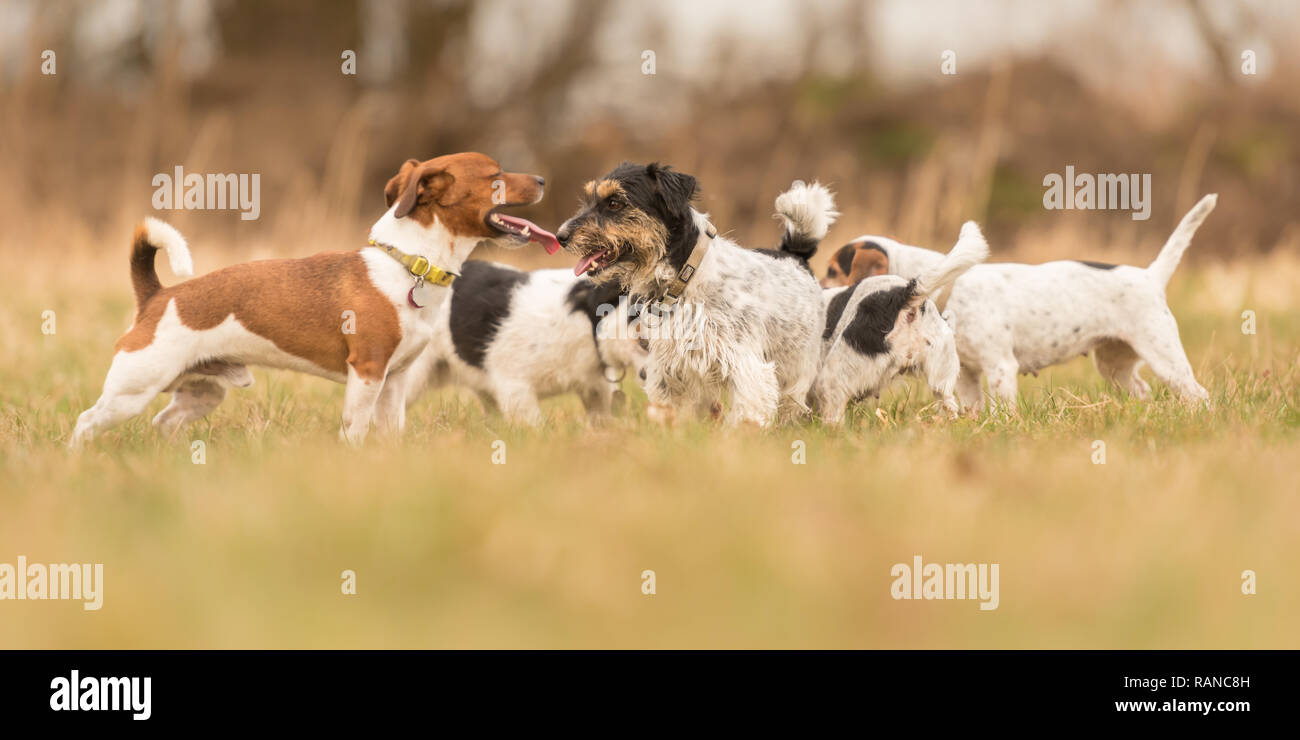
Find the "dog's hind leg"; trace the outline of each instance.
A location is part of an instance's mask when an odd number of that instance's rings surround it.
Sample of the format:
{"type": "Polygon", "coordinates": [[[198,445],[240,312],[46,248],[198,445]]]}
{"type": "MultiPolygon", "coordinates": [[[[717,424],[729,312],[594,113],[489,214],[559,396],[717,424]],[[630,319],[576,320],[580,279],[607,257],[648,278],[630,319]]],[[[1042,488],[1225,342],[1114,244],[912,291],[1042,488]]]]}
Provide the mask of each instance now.
{"type": "Polygon", "coordinates": [[[79,416],[69,447],[76,450],[101,432],[114,427],[126,420],[144,411],[151,400],[161,392],[161,388],[134,393],[103,395],[94,405],[79,416]]]}
{"type": "Polygon", "coordinates": [[[170,404],[153,418],[152,424],[170,438],[183,426],[205,416],[217,407],[225,399],[227,388],[212,378],[187,378],[175,389],[170,404]]]}
{"type": "Polygon", "coordinates": [[[1135,330],[1130,342],[1139,357],[1149,365],[1155,375],[1167,384],[1185,400],[1207,402],[1210,394],[1197,382],[1179,338],[1177,322],[1166,308],[1162,314],[1146,321],[1135,330]]]}
{"type": "Polygon", "coordinates": [[[243,388],[251,386],[254,380],[247,366],[222,360],[209,360],[191,367],[167,389],[173,392],[172,400],[166,408],[154,417],[152,424],[170,438],[184,425],[207,415],[223,401],[229,387],[243,388]]]}
{"type": "Polygon", "coordinates": [[[1142,360],[1129,344],[1118,340],[1111,340],[1097,345],[1093,353],[1094,362],[1100,374],[1111,383],[1136,398],[1145,399],[1149,394],[1149,385],[1140,377],[1139,370],[1142,360]]]}
{"type": "Polygon", "coordinates": [[[185,369],[188,363],[178,357],[168,357],[166,353],[154,347],[133,352],[120,351],[116,354],[106,377],[101,395],[94,405],[79,416],[68,447],[77,449],[100,432],[113,427],[142,412],[153,399],[173,382],[185,369]]]}

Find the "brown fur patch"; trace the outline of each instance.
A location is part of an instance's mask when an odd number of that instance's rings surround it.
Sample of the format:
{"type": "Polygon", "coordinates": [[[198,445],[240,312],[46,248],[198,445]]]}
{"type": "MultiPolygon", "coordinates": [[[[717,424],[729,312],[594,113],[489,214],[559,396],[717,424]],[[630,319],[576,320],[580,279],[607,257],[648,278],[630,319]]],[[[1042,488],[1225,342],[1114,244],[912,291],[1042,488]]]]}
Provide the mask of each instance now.
{"type": "Polygon", "coordinates": [[[615,180],[601,180],[596,187],[596,196],[602,200],[615,194],[622,193],[623,189],[622,184],[615,180]]]}
{"type": "Polygon", "coordinates": [[[141,308],[133,327],[116,342],[115,350],[131,352],[149,346],[168,303],[175,299],[181,323],[192,330],[212,329],[232,315],[246,329],[273,342],[278,348],[329,371],[346,375],[349,363],[362,375],[379,379],[402,335],[394,304],[373,285],[360,252],[329,252],[305,258],[257,261],[235,265],[155,292],[141,308]],[[342,333],[343,310],[356,312],[356,334],[342,333]]]}
{"type": "Polygon", "coordinates": [[[408,159],[385,187],[385,196],[389,207],[399,201],[399,214],[404,204],[411,208],[403,217],[413,218],[424,226],[430,226],[436,218],[456,236],[491,238],[501,236],[499,232],[486,224],[487,215],[496,207],[530,204],[538,200],[543,187],[532,174],[503,172],[495,160],[480,153],[459,153],[434,158],[423,162],[408,159]],[[500,187],[494,185],[498,180],[504,182],[504,204],[493,199],[500,187]]]}
{"type": "Polygon", "coordinates": [[[859,247],[853,258],[847,284],[852,284],[861,279],[878,275],[888,274],[889,267],[887,256],[878,250],[869,248],[859,247]]]}
{"type": "Polygon", "coordinates": [[[889,273],[889,262],[887,256],[881,251],[858,244],[852,243],[837,250],[827,267],[825,278],[820,281],[822,288],[828,288],[852,285],[858,281],[865,278],[889,273]],[[853,253],[849,271],[846,275],[840,268],[841,257],[851,249],[853,253]]]}
{"type": "Polygon", "coordinates": [[[131,276],[137,307],[141,306],[162,287],[157,275],[155,265],[155,257],[158,249],[148,242],[148,227],[142,220],[134,229],[130,259],[131,276]]]}

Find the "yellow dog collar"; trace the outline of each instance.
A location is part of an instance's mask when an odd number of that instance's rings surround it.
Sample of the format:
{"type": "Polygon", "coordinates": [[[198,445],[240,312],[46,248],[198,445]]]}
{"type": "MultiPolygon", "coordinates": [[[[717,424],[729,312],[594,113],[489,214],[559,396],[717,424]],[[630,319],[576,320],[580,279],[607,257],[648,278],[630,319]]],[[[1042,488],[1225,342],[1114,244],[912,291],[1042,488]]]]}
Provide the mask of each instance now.
{"type": "Polygon", "coordinates": [[[422,280],[431,284],[446,287],[450,286],[458,276],[435,266],[426,257],[405,253],[394,246],[378,242],[374,239],[369,239],[369,245],[381,248],[391,257],[402,265],[412,275],[418,280],[422,280]]]}

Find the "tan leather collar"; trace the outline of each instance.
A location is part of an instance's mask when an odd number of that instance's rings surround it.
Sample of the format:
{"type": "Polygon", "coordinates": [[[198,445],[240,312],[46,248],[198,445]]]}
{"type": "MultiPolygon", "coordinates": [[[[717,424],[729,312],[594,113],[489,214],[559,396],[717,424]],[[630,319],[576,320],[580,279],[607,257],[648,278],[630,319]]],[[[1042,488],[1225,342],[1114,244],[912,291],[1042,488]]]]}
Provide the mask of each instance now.
{"type": "Polygon", "coordinates": [[[710,222],[705,221],[699,237],[688,259],[670,284],[659,302],[661,307],[670,308],[676,304],[692,279],[695,275],[709,248],[717,234],[716,228],[710,222]]]}

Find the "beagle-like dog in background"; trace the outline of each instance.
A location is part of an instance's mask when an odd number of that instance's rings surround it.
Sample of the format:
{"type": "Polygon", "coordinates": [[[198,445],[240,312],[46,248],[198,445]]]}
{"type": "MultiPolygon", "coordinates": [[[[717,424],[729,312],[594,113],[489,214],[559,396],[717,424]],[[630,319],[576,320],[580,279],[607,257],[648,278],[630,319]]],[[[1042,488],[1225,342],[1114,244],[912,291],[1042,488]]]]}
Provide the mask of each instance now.
{"type": "Polygon", "coordinates": [[[504,172],[494,159],[479,153],[459,153],[423,161],[407,160],[385,188],[388,211],[371,227],[369,245],[354,251],[325,252],[301,259],[277,259],[238,264],[168,287],[161,286],[153,263],[157,250],[165,250],[176,275],[193,275],[192,257],[180,232],[157,219],[147,218],[135,229],[130,261],[137,308],[132,327],[119,339],[99,400],[79,417],[69,445],[75,447],[144,410],[160,392],[173,392],[171,403],[152,420],[168,434],[215,409],[230,388],[251,385],[250,365],[297,370],[347,384],[340,437],[356,445],[364,440],[373,419],[382,431],[399,432],[404,424],[404,371],[427,345],[434,329],[434,318],[461,266],[480,242],[491,239],[511,248],[536,240],[553,253],[560,248],[553,235],[527,220],[499,213],[501,208],[534,204],[543,198],[544,179],[537,175],[504,172]]]}

